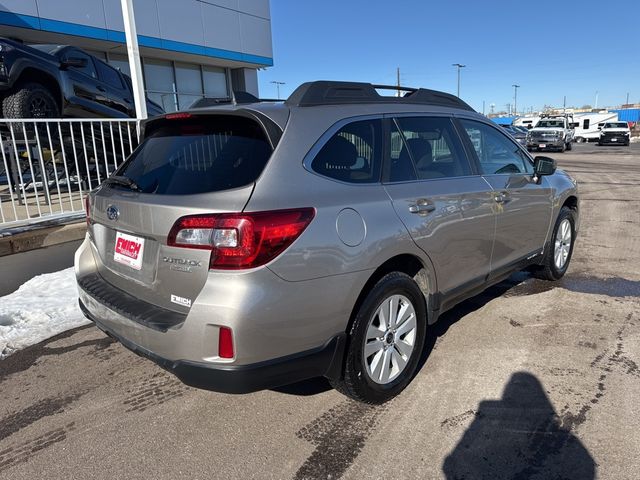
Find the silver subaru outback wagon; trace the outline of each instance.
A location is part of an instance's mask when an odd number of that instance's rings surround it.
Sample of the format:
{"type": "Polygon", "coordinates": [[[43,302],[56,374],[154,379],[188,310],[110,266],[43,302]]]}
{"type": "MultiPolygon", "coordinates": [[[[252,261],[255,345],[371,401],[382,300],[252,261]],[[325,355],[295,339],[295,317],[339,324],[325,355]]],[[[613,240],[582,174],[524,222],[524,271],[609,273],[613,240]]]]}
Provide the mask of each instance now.
{"type": "Polygon", "coordinates": [[[129,349],[158,363],[189,385],[221,392],[241,393],[279,386],[318,376],[326,376],[338,391],[363,402],[381,403],[400,393],[415,375],[428,328],[442,312],[520,269],[528,268],[539,277],[555,281],[566,273],[579,225],[577,183],[546,157],[531,158],[527,151],[486,118],[452,95],[425,89],[405,89],[402,98],[379,95],[380,86],[362,83],[320,81],[303,84],[284,102],[262,102],[245,94],[223,104],[166,115],[146,122],[141,144],[115,173],[86,199],[88,232],[74,259],[81,307],[90,320],[129,349]]]}

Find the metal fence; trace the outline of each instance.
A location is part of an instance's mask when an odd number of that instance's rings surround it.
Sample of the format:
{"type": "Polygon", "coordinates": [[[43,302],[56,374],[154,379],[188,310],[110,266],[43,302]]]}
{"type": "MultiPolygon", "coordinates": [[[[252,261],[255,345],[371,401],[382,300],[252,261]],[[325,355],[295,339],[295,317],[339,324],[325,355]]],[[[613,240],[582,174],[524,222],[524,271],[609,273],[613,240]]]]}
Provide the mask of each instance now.
{"type": "Polygon", "coordinates": [[[29,224],[74,215],[82,212],[84,195],[97,186],[112,173],[137,146],[139,139],[138,120],[87,120],[83,119],[55,120],[16,120],[2,119],[0,123],[1,158],[0,163],[0,229],[29,224]]]}

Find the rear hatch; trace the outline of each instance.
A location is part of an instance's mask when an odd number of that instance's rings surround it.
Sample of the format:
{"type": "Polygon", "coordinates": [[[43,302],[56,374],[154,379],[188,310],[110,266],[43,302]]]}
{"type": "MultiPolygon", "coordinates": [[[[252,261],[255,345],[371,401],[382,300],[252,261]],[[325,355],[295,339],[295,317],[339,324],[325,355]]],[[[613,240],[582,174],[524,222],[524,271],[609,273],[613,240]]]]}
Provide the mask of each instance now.
{"type": "Polygon", "coordinates": [[[241,212],[250,198],[255,182],[271,156],[274,140],[268,136],[262,126],[264,118],[259,123],[250,116],[227,113],[212,115],[174,114],[148,124],[145,139],[114,175],[131,182],[130,186],[105,182],[90,199],[90,228],[100,275],[113,286],[146,302],[185,314],[204,286],[209,270],[210,250],[182,248],[167,245],[167,237],[177,220],[187,215],[233,212],[241,212]]]}

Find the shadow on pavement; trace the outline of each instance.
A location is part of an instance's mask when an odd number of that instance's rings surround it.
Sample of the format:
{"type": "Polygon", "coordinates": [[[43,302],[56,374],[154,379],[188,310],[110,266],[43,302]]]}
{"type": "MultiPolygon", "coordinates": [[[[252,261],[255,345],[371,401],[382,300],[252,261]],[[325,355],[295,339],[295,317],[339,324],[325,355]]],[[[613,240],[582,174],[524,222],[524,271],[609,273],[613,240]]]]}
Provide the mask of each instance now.
{"type": "Polygon", "coordinates": [[[483,400],[474,414],[474,419],[455,448],[444,461],[442,468],[446,479],[506,479],[553,478],[590,480],[595,478],[595,463],[588,451],[570,430],[562,428],[557,415],[538,379],[532,374],[525,372],[516,372],[505,387],[501,400],[483,400]]]}

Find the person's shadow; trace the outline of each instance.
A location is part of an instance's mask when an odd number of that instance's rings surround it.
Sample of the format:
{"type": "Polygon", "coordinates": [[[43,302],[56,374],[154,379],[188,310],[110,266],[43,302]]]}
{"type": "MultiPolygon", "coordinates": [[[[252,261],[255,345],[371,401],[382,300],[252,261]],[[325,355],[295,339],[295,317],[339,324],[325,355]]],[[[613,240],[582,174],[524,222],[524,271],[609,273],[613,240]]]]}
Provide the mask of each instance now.
{"type": "Polygon", "coordinates": [[[595,478],[595,462],[581,442],[568,430],[561,427],[558,417],[537,378],[528,372],[516,372],[511,378],[505,388],[502,399],[481,401],[473,421],[455,448],[446,458],[442,468],[447,480],[478,479],[570,479],[591,480],[595,478]]]}

